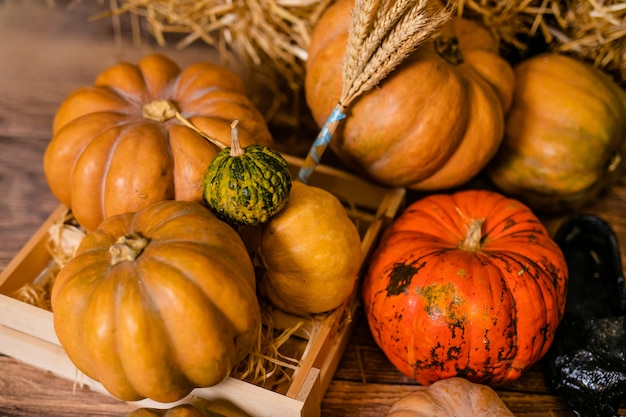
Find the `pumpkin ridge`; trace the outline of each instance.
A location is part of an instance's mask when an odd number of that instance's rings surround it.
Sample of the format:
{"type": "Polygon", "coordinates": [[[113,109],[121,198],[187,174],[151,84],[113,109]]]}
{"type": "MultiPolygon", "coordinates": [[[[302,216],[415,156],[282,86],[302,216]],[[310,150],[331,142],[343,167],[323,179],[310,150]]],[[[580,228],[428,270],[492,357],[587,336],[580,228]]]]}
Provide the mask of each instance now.
{"type": "MultiPolygon", "coordinates": [[[[156,399],[160,398],[161,401],[169,401],[168,397],[159,397],[159,391],[170,391],[163,395],[176,397],[182,392],[190,392],[193,385],[179,367],[168,365],[175,362],[174,351],[168,346],[172,346],[172,333],[164,324],[163,310],[159,308],[159,304],[147,285],[146,276],[139,264],[144,262],[139,261],[131,264],[136,272],[131,283],[118,286],[119,293],[128,292],[128,285],[135,287],[135,292],[141,300],[142,310],[159,318],[144,325],[150,327],[149,333],[153,334],[157,325],[159,335],[166,337],[167,341],[160,338],[159,343],[163,347],[169,347],[165,351],[161,348],[159,357],[152,357],[145,355],[144,369],[149,369],[149,371],[136,372],[139,370],[134,366],[137,361],[137,355],[132,354],[128,355],[120,354],[127,350],[118,344],[124,339],[117,336],[120,365],[124,372],[126,382],[131,386],[133,390],[141,396],[156,399]],[[145,383],[141,375],[153,375],[158,374],[163,387],[146,388],[145,383]],[[162,356],[166,352],[167,358],[162,356]],[[168,378],[163,377],[169,374],[168,378]],[[129,367],[129,363],[134,365],[129,367]]],[[[115,315],[124,321],[123,317],[128,315],[121,311],[124,306],[120,299],[116,304],[115,315]]],[[[126,328],[120,322],[116,320],[116,328],[126,328]]],[[[156,347],[151,344],[147,349],[151,350],[156,347]]]]}
{"type": "MultiPolygon", "coordinates": [[[[99,216],[105,216],[106,210],[105,200],[101,198],[104,194],[109,173],[112,156],[112,151],[117,145],[125,126],[121,125],[114,128],[104,130],[103,132],[91,140],[77,153],[73,168],[70,175],[71,195],[70,207],[76,207],[76,193],[81,197],[86,198],[88,192],[90,201],[98,202],[99,210],[99,216]],[[97,147],[100,141],[110,141],[110,152],[106,153],[106,158],[98,164],[101,171],[101,175],[98,187],[88,187],[85,189],[83,181],[77,184],[73,173],[76,169],[78,165],[82,163],[85,158],[92,159],[90,154],[97,153],[97,147]],[[114,138],[108,138],[113,134],[114,138]],[[74,188],[78,185],[78,189],[74,188]],[[96,195],[92,195],[95,191],[96,195]]],[[[92,228],[91,222],[89,222],[87,228],[92,228]]],[[[80,213],[80,209],[73,209],[76,211],[80,213]]]]}
{"type": "MultiPolygon", "coordinates": [[[[206,302],[204,307],[212,309],[212,314],[216,314],[219,318],[218,322],[228,323],[235,328],[234,323],[217,307],[218,303],[200,288],[193,276],[182,268],[168,261],[166,257],[154,253],[159,251],[159,247],[164,245],[157,245],[156,249],[153,245],[150,255],[150,262],[160,265],[159,268],[169,269],[175,276],[196,288],[195,294],[199,294],[206,302]]],[[[142,286],[145,290],[144,296],[148,296],[154,308],[150,310],[158,311],[160,319],[158,323],[162,323],[163,328],[169,339],[170,345],[176,347],[171,352],[171,363],[180,363],[180,360],[174,360],[174,357],[179,358],[181,354],[179,347],[174,342],[172,335],[176,334],[176,329],[177,322],[173,323],[169,320],[167,320],[163,312],[167,310],[167,306],[160,306],[158,302],[154,288],[161,286],[155,281],[143,276],[140,278],[143,284],[142,286]]],[[[179,367],[177,371],[188,381],[187,385],[198,382],[189,377],[187,371],[179,367]]],[[[180,240],[181,243],[189,244],[196,246],[194,242],[180,240]]],[[[168,246],[175,243],[177,242],[168,240],[168,246]]],[[[232,365],[228,363],[228,368],[232,365]]]]}
{"type": "MultiPolygon", "coordinates": [[[[167,368],[167,372],[176,372],[177,376],[170,378],[176,380],[176,389],[188,392],[195,386],[209,386],[217,383],[227,376],[234,365],[227,357],[222,357],[217,367],[212,369],[211,375],[198,375],[198,364],[191,361],[185,361],[183,353],[188,346],[175,343],[176,328],[180,323],[169,318],[162,313],[168,311],[169,306],[158,302],[158,297],[153,289],[162,287],[159,283],[146,274],[141,274],[143,293],[143,298],[151,300],[153,308],[145,307],[151,311],[158,311],[163,332],[169,339],[169,360],[159,361],[158,365],[164,364],[167,368]],[[170,367],[167,363],[176,363],[178,367],[170,367]],[[214,372],[219,372],[219,378],[215,379],[214,372]]],[[[199,247],[201,252],[210,251],[204,246],[188,240],[181,239],[178,241],[169,239],[167,244],[160,242],[152,246],[148,262],[159,266],[155,268],[170,270],[169,276],[174,276],[183,281],[195,289],[192,293],[196,295],[196,300],[200,301],[196,306],[202,305],[204,309],[210,309],[214,319],[209,327],[209,332],[220,335],[224,338],[224,329],[230,327],[240,329],[240,326],[229,318],[220,307],[219,298],[216,294],[205,292],[187,269],[169,261],[167,253],[179,243],[182,250],[199,247]],[[164,255],[158,255],[159,251],[165,251],[164,255]],[[198,300],[198,296],[205,302],[198,300]],[[211,294],[217,296],[212,298],[211,294]]],[[[244,347],[236,341],[238,337],[233,335],[234,345],[240,357],[244,347]]],[[[208,365],[212,366],[216,359],[210,356],[208,365]]],[[[153,394],[147,393],[140,393],[149,398],[153,398],[153,394]]],[[[230,346],[223,346],[220,350],[227,350],[230,346]]],[[[196,256],[204,257],[199,252],[196,256]]]]}
{"type": "MultiPolygon", "coordinates": [[[[242,106],[245,108],[252,108],[250,100],[246,97],[242,96],[235,91],[226,90],[215,88],[208,88],[205,90],[199,91],[188,97],[185,97],[183,107],[186,111],[190,111],[196,107],[200,107],[204,108],[214,106],[225,104],[232,104],[238,106],[242,106]]],[[[224,117],[220,117],[220,119],[229,124],[233,119],[225,116],[224,117]]]]}
{"type": "MultiPolygon", "coordinates": [[[[553,278],[548,274],[542,272],[541,263],[536,261],[530,257],[506,251],[498,251],[490,253],[490,258],[495,259],[500,259],[506,265],[516,264],[519,268],[515,268],[517,277],[519,281],[525,283],[524,288],[529,288],[528,282],[535,289],[534,294],[538,292],[542,301],[538,304],[544,308],[552,303],[546,297],[547,294],[553,297],[554,295],[549,289],[550,285],[555,285],[553,278]]],[[[525,357],[521,358],[521,353],[517,353],[514,358],[512,366],[519,369],[526,369],[528,364],[536,361],[542,356],[549,345],[548,335],[546,331],[542,331],[547,324],[546,324],[533,333],[530,340],[533,345],[545,346],[544,351],[539,350],[536,357],[525,357]],[[540,334],[544,339],[539,343],[532,341],[540,334]]],[[[515,310],[516,321],[521,318],[515,310]]],[[[531,352],[533,349],[522,349],[523,352],[531,352]]],[[[518,286],[506,285],[507,288],[515,288],[518,286]]],[[[555,313],[560,315],[558,308],[555,313]]],[[[543,313],[548,314],[548,310],[543,313]]],[[[516,297],[512,296],[513,300],[516,297]]]]}
{"type": "MultiPolygon", "coordinates": [[[[126,193],[119,196],[125,200],[120,201],[104,198],[97,199],[102,203],[104,217],[123,213],[125,209],[117,207],[118,202],[125,208],[130,204],[132,208],[140,204],[151,203],[167,199],[174,199],[174,176],[167,177],[173,167],[173,159],[166,131],[162,123],[155,123],[129,122],[123,126],[118,136],[110,148],[102,177],[101,190],[101,196],[107,196],[106,190],[112,188],[110,184],[115,184],[120,174],[119,166],[124,168],[122,172],[133,171],[131,178],[137,180],[134,176],[139,159],[145,162],[149,159],[154,162],[158,162],[160,166],[151,166],[152,170],[148,171],[146,165],[142,166],[143,174],[139,179],[140,183],[132,182],[125,189],[126,193]],[[125,164],[113,164],[116,162],[123,161],[128,149],[122,146],[134,145],[138,148],[132,159],[125,164]],[[152,149],[158,149],[160,158],[148,158],[152,149]],[[128,162],[132,162],[132,166],[128,166],[128,162]],[[145,194],[152,190],[153,194],[145,194]],[[161,188],[157,189],[157,183],[161,188]],[[142,188],[133,188],[138,186],[142,188]]],[[[128,178],[127,174],[124,178],[128,178]]]]}
{"type": "MultiPolygon", "coordinates": [[[[125,105],[123,108],[117,109],[110,108],[101,110],[98,112],[107,112],[116,111],[124,114],[128,116],[130,112],[129,110],[135,108],[141,108],[144,103],[144,97],[135,97],[130,93],[121,88],[108,85],[100,85],[96,87],[102,91],[114,96],[118,97],[125,105]]],[[[144,88],[143,94],[147,94],[144,88]]],[[[89,113],[92,114],[93,112],[89,113]]]]}
{"type": "MultiPolygon", "coordinates": [[[[216,323],[227,323],[233,328],[240,329],[242,325],[241,321],[235,321],[241,318],[239,314],[232,316],[227,315],[224,308],[223,298],[226,292],[234,293],[238,294],[243,293],[248,293],[255,298],[255,284],[247,285],[243,290],[240,282],[236,285],[229,281],[225,281],[218,291],[210,291],[209,288],[202,285],[202,280],[197,280],[190,274],[188,269],[177,263],[168,262],[168,254],[175,250],[192,251],[196,254],[186,257],[190,259],[198,257],[198,264],[209,258],[211,253],[218,253],[224,249],[219,245],[209,246],[183,239],[177,240],[168,240],[166,249],[163,243],[152,246],[152,251],[150,254],[150,262],[155,262],[160,263],[165,267],[169,268],[176,272],[176,276],[193,286],[198,290],[194,293],[200,293],[202,298],[206,301],[205,305],[210,306],[215,310],[214,314],[218,314],[222,318],[216,323]],[[157,254],[162,251],[166,251],[161,255],[157,254]]],[[[218,269],[226,271],[230,262],[230,257],[217,257],[212,257],[213,260],[212,265],[216,265],[218,269]]],[[[240,344],[235,340],[236,345],[239,349],[240,344]]]]}

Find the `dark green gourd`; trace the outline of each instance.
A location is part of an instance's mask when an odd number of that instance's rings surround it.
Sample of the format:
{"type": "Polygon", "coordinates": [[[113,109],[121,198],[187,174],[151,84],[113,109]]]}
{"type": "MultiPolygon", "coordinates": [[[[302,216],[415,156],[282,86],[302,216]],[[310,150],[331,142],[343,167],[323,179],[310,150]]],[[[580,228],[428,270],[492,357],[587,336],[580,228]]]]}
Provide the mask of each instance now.
{"type": "Polygon", "coordinates": [[[238,133],[238,120],[231,123],[232,139],[231,147],[223,149],[216,155],[207,169],[203,179],[203,199],[211,210],[221,219],[231,224],[238,225],[255,225],[267,222],[269,218],[281,210],[287,201],[291,190],[291,175],[287,161],[277,152],[270,148],[255,144],[242,148],[239,142],[238,133]]]}

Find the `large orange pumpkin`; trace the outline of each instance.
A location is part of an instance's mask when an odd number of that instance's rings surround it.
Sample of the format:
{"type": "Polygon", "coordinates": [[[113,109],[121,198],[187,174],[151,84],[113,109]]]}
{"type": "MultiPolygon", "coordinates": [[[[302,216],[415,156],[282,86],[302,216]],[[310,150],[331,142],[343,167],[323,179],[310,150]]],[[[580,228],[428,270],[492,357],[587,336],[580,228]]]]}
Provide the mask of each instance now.
{"type": "Polygon", "coordinates": [[[83,239],[74,258],[60,271],[53,286],[51,297],[55,331],[68,356],[80,371],[101,383],[113,395],[124,400],[138,400],[146,397],[161,402],[178,401],[196,387],[211,386],[221,382],[254,346],[260,326],[260,308],[256,295],[254,267],[242,240],[233,228],[215,217],[208,209],[196,203],[181,201],[161,201],[141,211],[109,217],[83,239]]]}
{"type": "MultiPolygon", "coordinates": [[[[422,190],[444,189],[465,183],[479,172],[496,153],[504,134],[504,116],[511,103],[514,86],[514,74],[509,64],[498,55],[498,46],[488,31],[472,21],[455,18],[443,27],[435,37],[423,45],[375,88],[352,102],[328,145],[340,159],[352,169],[380,183],[422,190]]],[[[325,12],[313,31],[306,64],[305,90],[307,103],[317,124],[322,126],[338,102],[342,88],[342,70],[351,18],[352,0],[339,0],[325,12]]]]}
{"type": "Polygon", "coordinates": [[[390,360],[400,371],[425,385],[454,376],[464,377],[473,382],[497,385],[513,381],[546,354],[564,312],[567,276],[567,267],[563,254],[536,216],[522,203],[490,191],[469,190],[451,194],[435,194],[414,202],[387,230],[371,260],[371,264],[363,285],[363,298],[365,311],[373,337],[390,360]]]}
{"type": "Polygon", "coordinates": [[[97,77],[93,86],[81,88],[69,95],[57,111],[53,126],[53,137],[44,155],[44,172],[52,192],[62,203],[71,208],[78,222],[88,230],[94,230],[103,219],[112,215],[140,210],[155,202],[168,199],[202,201],[202,178],[207,167],[219,148],[185,125],[175,116],[177,111],[204,133],[230,146],[230,123],[239,119],[240,140],[243,147],[253,143],[271,146],[273,141],[263,117],[248,98],[242,80],[233,72],[215,64],[200,62],[181,70],[175,62],[161,55],[153,54],[145,57],[138,64],[120,63],[107,69],[97,77]]]}

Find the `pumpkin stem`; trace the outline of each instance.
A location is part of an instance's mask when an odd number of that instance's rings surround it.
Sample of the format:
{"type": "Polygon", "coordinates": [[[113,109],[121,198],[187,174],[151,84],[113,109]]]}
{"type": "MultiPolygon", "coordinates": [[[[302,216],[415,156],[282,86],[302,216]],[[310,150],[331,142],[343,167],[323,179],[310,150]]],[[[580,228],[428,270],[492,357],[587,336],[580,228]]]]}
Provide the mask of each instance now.
{"type": "Polygon", "coordinates": [[[226,148],[226,145],[222,143],[218,140],[209,136],[200,130],[195,126],[188,120],[183,117],[179,112],[176,112],[175,116],[182,124],[195,132],[205,139],[219,148],[222,149],[226,148]]]}
{"type": "Polygon", "coordinates": [[[230,157],[238,157],[244,154],[244,149],[241,147],[238,132],[238,124],[239,124],[238,120],[234,120],[231,124],[231,146],[230,157]]]}
{"type": "Polygon", "coordinates": [[[434,42],[435,51],[444,59],[450,64],[454,66],[460,65],[464,60],[458,40],[457,36],[447,36],[443,35],[436,38],[434,42]]]}
{"type": "Polygon", "coordinates": [[[109,248],[109,252],[111,256],[110,264],[113,266],[124,261],[134,261],[141,253],[148,243],[148,240],[136,234],[132,234],[127,236],[121,236],[117,239],[116,243],[109,248]]]}
{"type": "Polygon", "coordinates": [[[470,223],[467,229],[465,238],[460,244],[458,248],[462,250],[473,251],[477,251],[481,246],[481,241],[482,235],[481,230],[485,219],[473,219],[470,223]]]}
{"type": "Polygon", "coordinates": [[[142,112],[142,116],[145,118],[153,121],[162,123],[175,117],[177,112],[175,105],[169,100],[155,100],[143,106],[142,112]]]}

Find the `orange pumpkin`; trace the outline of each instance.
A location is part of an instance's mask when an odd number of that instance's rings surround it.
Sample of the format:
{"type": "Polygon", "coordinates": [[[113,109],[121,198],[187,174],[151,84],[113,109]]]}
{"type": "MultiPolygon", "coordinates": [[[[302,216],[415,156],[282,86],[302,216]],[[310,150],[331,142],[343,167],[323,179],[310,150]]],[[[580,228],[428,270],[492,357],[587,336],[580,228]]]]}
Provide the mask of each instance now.
{"type": "Polygon", "coordinates": [[[473,383],[466,379],[457,377],[438,381],[427,387],[420,387],[415,391],[402,397],[393,404],[386,417],[449,417],[453,416],[464,417],[514,417],[514,415],[508,408],[493,389],[485,385],[473,383]]]}
{"type": "Polygon", "coordinates": [[[563,254],[536,216],[522,203],[490,191],[469,190],[450,194],[435,194],[414,202],[386,231],[374,255],[362,288],[364,307],[373,337],[392,363],[403,373],[426,385],[445,378],[460,376],[473,382],[497,385],[513,381],[546,354],[564,312],[567,276],[567,267],[563,254]]]}
{"type": "Polygon", "coordinates": [[[512,108],[507,118],[505,137],[499,152],[492,161],[487,172],[499,190],[523,201],[536,210],[555,212],[579,209],[594,199],[598,194],[617,180],[623,171],[624,161],[626,157],[626,94],[616,83],[599,69],[575,58],[559,54],[547,53],[528,58],[514,67],[517,81],[512,108]]]}
{"type": "Polygon", "coordinates": [[[239,230],[244,241],[257,260],[263,274],[258,282],[259,292],[268,298],[273,306],[287,313],[303,316],[328,312],[341,306],[351,297],[357,284],[362,255],[361,239],[358,229],[337,197],[324,189],[294,181],[288,202],[281,211],[259,227],[239,230]]]}
{"type": "Polygon", "coordinates": [[[123,417],[205,417],[205,415],[196,407],[190,404],[180,404],[168,409],[146,408],[139,408],[128,413],[123,417]]]}
{"type": "Polygon", "coordinates": [[[44,172],[52,193],[64,204],[71,208],[78,222],[88,230],[94,230],[104,218],[117,214],[141,210],[154,202],[170,199],[202,202],[202,179],[206,168],[219,148],[185,125],[176,116],[176,111],[203,132],[226,145],[230,144],[230,123],[239,119],[240,140],[243,147],[253,143],[272,146],[273,141],[263,117],[247,96],[242,80],[228,69],[209,63],[197,63],[182,70],[171,60],[155,53],[145,57],[138,64],[120,63],[107,69],[97,77],[93,86],[81,88],[69,95],[57,111],[53,126],[53,137],[44,155],[44,172]]]}
{"type": "Polygon", "coordinates": [[[178,401],[196,387],[211,386],[221,382],[254,346],[260,326],[260,307],[257,299],[254,267],[243,242],[234,229],[214,216],[208,209],[196,203],[179,201],[161,201],[138,212],[113,216],[103,221],[97,229],[84,237],[75,256],[59,273],[53,286],[51,297],[55,331],[64,350],[78,369],[88,376],[100,382],[113,395],[124,400],[139,400],[146,397],[161,402],[178,401]]]}
{"type": "MultiPolygon", "coordinates": [[[[514,74],[509,64],[498,55],[498,45],[488,31],[472,21],[456,18],[447,23],[435,37],[419,48],[374,89],[352,102],[328,145],[344,163],[354,170],[380,183],[420,190],[443,189],[463,184],[477,174],[496,153],[503,137],[505,114],[511,103],[514,86],[514,74]]],[[[340,98],[342,87],[342,69],[351,17],[352,0],[339,0],[325,12],[313,31],[306,64],[305,90],[307,103],[316,122],[321,128],[340,98]]]]}

